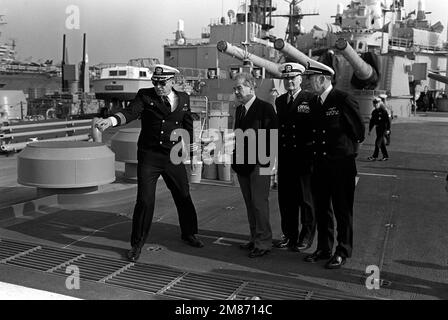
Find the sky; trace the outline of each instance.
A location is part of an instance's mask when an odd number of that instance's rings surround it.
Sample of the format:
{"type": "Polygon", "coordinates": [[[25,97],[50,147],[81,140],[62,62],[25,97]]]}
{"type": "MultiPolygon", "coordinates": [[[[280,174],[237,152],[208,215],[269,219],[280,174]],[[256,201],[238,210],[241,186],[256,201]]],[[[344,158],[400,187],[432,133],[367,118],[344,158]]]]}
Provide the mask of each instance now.
{"type": "MultiPolygon", "coordinates": [[[[240,0],[0,0],[0,13],[5,14],[8,24],[0,27],[1,34],[0,42],[15,39],[18,58],[23,60],[30,59],[34,61],[51,59],[56,63],[62,60],[62,38],[65,33],[67,40],[69,63],[76,63],[82,59],[82,35],[86,32],[89,64],[120,62],[124,63],[133,58],[148,57],[159,58],[163,63],[163,45],[166,39],[173,39],[179,18],[184,20],[186,38],[200,38],[201,31],[213,21],[227,15],[229,8],[237,12],[244,1],[240,0]],[[79,9],[79,19],[73,19],[76,15],[76,8],[79,9]]],[[[302,23],[307,30],[316,25],[323,27],[334,20],[330,17],[336,13],[337,2],[347,6],[350,0],[304,0],[301,4],[303,12],[318,12],[319,16],[307,17],[302,23]]],[[[432,11],[429,19],[433,24],[440,20],[443,25],[447,25],[448,0],[426,0],[426,11],[432,11]]],[[[284,37],[286,18],[275,18],[274,34],[279,37],[284,37]]],[[[277,14],[288,14],[289,3],[285,0],[274,0],[277,6],[277,14]]],[[[418,0],[405,0],[408,11],[416,10],[418,0]]]]}

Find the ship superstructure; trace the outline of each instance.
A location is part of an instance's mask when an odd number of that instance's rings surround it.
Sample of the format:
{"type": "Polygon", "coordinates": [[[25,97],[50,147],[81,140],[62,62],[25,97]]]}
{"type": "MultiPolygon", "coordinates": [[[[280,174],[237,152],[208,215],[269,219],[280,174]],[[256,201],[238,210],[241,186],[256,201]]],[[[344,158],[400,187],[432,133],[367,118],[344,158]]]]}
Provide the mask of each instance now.
{"type": "MultiPolygon", "coordinates": [[[[227,19],[223,17],[210,24],[208,32],[202,32],[202,39],[192,42],[186,39],[183,32],[179,32],[175,41],[167,42],[164,48],[165,63],[177,67],[187,67],[207,70],[209,80],[220,79],[204,87],[201,94],[217,99],[220,93],[232,91],[225,81],[231,79],[233,74],[246,68],[262,79],[277,78],[276,65],[286,61],[297,61],[304,64],[311,58],[331,66],[336,72],[334,83],[336,87],[353,93],[360,103],[361,111],[366,118],[371,114],[371,97],[381,94],[388,94],[391,111],[395,116],[406,117],[411,115],[411,106],[410,99],[418,97],[419,92],[426,86],[434,93],[445,91],[444,84],[428,78],[428,72],[443,74],[447,67],[447,47],[442,37],[443,25],[439,22],[433,24],[428,21],[423,0],[419,1],[417,10],[407,12],[404,1],[395,1],[391,4],[378,0],[366,0],[352,1],[346,6],[338,4],[333,23],[328,23],[326,28],[315,27],[306,33],[299,21],[306,16],[315,14],[302,12],[298,4],[303,1],[291,0],[289,14],[281,15],[272,14],[276,9],[271,1],[251,0],[244,3],[236,15],[230,10],[227,19]],[[285,38],[277,38],[270,32],[274,25],[272,17],[289,17],[285,38]]],[[[269,86],[258,91],[263,98],[272,101],[281,89],[281,83],[274,80],[269,86]]]]}
{"type": "MultiPolygon", "coordinates": [[[[419,1],[417,10],[406,12],[405,1],[395,1],[389,5],[377,0],[351,1],[347,8],[338,3],[334,24],[327,24],[327,30],[315,28],[308,33],[298,37],[293,46],[302,52],[309,53],[317,59],[330,49],[334,54],[332,65],[336,72],[336,85],[343,90],[352,90],[356,94],[360,96],[364,94],[367,100],[378,91],[386,93],[391,99],[396,116],[410,116],[409,99],[417,95],[419,90],[426,86],[434,91],[445,91],[444,85],[428,78],[428,71],[445,72],[447,65],[447,49],[442,37],[443,25],[439,22],[432,24],[427,20],[424,1],[419,1]],[[354,54],[338,47],[337,43],[342,39],[346,41],[356,54],[365,62],[373,67],[378,75],[376,82],[367,85],[355,77],[359,71],[354,61],[357,59],[354,54]]],[[[364,113],[369,114],[370,105],[364,105],[364,113]]]]}

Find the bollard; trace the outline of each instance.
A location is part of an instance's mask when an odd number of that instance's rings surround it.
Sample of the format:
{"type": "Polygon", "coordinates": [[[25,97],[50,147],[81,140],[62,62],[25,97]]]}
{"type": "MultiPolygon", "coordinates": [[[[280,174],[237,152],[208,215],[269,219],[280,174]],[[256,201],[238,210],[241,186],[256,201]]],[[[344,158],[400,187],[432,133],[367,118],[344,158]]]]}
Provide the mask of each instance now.
{"type": "Polygon", "coordinates": [[[92,121],[91,135],[93,140],[93,142],[97,142],[102,143],[102,133],[98,128],[96,124],[101,118],[95,117],[94,117],[92,121]]]}

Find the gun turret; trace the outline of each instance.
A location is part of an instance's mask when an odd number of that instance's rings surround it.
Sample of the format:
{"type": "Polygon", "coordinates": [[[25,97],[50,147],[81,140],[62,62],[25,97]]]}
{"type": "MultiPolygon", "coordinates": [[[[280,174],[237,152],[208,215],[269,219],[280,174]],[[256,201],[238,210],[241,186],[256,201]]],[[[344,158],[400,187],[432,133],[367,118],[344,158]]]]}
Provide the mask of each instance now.
{"type": "Polygon", "coordinates": [[[238,59],[242,61],[249,60],[255,65],[259,67],[265,68],[266,71],[270,73],[275,77],[281,78],[281,73],[279,70],[280,65],[263,58],[262,58],[250,53],[246,53],[244,50],[229,43],[225,41],[219,41],[217,45],[217,49],[221,52],[229,55],[238,59]]]}
{"type": "Polygon", "coordinates": [[[335,46],[341,53],[354,69],[354,73],[350,83],[357,89],[364,89],[373,90],[377,87],[379,80],[379,76],[377,58],[374,54],[370,52],[366,52],[359,56],[358,54],[350,45],[345,39],[341,38],[336,41],[335,46]]]}

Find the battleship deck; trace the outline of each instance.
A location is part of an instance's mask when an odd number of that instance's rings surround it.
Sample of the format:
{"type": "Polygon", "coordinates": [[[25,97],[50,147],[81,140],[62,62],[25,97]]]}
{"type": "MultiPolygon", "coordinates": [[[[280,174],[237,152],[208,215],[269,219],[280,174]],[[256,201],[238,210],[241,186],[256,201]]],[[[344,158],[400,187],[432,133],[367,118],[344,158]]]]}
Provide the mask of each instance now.
{"type": "MultiPolygon", "coordinates": [[[[53,195],[37,199],[35,189],[18,185],[16,181],[16,155],[0,157],[0,261],[0,292],[3,282],[83,299],[245,299],[256,296],[262,299],[448,299],[448,196],[443,188],[448,164],[448,115],[437,113],[394,121],[390,151],[391,159],[387,162],[369,162],[365,159],[373,152],[374,133],[363,143],[357,163],[359,173],[355,199],[354,222],[354,255],[341,270],[325,270],[322,263],[310,264],[303,261],[304,256],[314,250],[316,243],[304,253],[296,253],[274,248],[269,255],[251,260],[238,246],[247,240],[248,226],[243,199],[238,187],[230,185],[192,184],[191,191],[198,214],[200,236],[206,247],[199,249],[190,247],[181,242],[176,211],[170,194],[162,180],[158,183],[154,222],[150,234],[138,264],[129,264],[124,257],[129,245],[132,211],[135,199],[136,185],[123,179],[124,164],[117,163],[117,182],[100,188],[98,193],[81,196],[53,195]],[[81,286],[79,290],[67,290],[65,268],[69,263],[80,265],[81,286]],[[381,290],[368,290],[365,285],[366,267],[374,264],[380,268],[381,290]]],[[[281,237],[277,192],[273,191],[270,196],[271,220],[274,238],[281,237]]]]}

